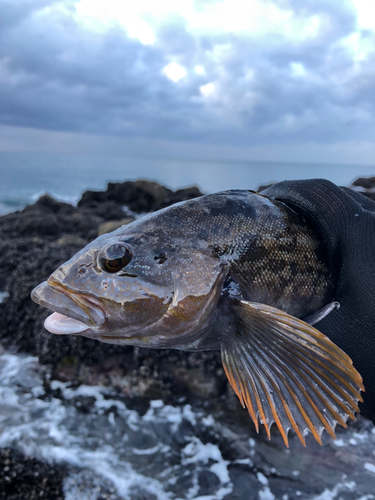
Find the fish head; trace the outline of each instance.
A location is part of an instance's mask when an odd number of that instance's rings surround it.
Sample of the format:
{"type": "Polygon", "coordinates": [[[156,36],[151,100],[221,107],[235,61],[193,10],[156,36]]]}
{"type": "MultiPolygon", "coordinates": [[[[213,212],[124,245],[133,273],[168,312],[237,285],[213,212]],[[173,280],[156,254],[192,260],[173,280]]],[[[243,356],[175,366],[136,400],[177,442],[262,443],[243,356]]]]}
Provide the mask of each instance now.
{"type": "Polygon", "coordinates": [[[58,268],[51,276],[32,291],[31,298],[39,304],[55,311],[45,322],[46,329],[53,333],[76,334],[115,344],[134,345],[156,347],[176,347],[188,345],[208,326],[214,313],[228,269],[229,264],[215,256],[206,248],[196,248],[184,240],[176,241],[170,237],[168,229],[164,232],[159,228],[157,233],[134,231],[128,225],[114,232],[99,237],[58,268]]]}

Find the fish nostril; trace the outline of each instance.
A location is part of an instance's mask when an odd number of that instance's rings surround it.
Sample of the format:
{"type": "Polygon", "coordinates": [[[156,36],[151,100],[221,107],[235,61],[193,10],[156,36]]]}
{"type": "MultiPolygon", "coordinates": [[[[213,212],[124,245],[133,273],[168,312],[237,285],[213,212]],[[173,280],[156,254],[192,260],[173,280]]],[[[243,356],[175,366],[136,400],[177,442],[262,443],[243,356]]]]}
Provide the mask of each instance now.
{"type": "Polygon", "coordinates": [[[163,264],[167,259],[166,255],[163,253],[159,253],[158,255],[154,256],[154,260],[157,261],[158,264],[163,264]]]}
{"type": "Polygon", "coordinates": [[[79,276],[83,276],[87,271],[90,266],[91,266],[91,262],[90,264],[82,264],[78,267],[77,271],[77,275],[79,276]]]}
{"type": "Polygon", "coordinates": [[[77,274],[80,276],[85,275],[87,271],[87,267],[85,266],[80,266],[77,271],[77,274]]]}

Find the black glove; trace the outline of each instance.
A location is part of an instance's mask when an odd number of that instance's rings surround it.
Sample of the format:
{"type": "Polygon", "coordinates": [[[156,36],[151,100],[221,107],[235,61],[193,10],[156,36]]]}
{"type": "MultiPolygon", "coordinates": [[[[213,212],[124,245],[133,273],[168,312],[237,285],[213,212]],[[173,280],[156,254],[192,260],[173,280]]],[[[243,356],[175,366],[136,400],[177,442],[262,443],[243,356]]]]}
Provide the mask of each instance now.
{"type": "Polygon", "coordinates": [[[360,404],[361,414],[375,422],[375,202],[347,188],[341,188],[326,180],[320,179],[280,182],[262,191],[264,195],[283,202],[298,213],[302,214],[315,230],[325,245],[328,256],[330,269],[335,285],[334,299],[340,303],[340,308],[335,310],[314,326],[327,336],[350,356],[355,367],[362,376],[365,388],[363,396],[364,402],[360,404]]]}

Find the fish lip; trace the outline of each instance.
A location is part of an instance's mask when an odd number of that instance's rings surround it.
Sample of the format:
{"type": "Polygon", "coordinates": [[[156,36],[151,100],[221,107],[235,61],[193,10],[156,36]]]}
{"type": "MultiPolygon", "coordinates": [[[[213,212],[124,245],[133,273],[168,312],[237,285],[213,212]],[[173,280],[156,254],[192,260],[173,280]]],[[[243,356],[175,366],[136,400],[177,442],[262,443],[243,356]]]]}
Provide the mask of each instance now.
{"type": "Polygon", "coordinates": [[[32,290],[31,297],[34,302],[51,310],[82,322],[90,328],[100,329],[107,320],[105,312],[102,307],[100,302],[96,299],[86,294],[72,292],[54,281],[49,280],[42,283],[32,290]]]}

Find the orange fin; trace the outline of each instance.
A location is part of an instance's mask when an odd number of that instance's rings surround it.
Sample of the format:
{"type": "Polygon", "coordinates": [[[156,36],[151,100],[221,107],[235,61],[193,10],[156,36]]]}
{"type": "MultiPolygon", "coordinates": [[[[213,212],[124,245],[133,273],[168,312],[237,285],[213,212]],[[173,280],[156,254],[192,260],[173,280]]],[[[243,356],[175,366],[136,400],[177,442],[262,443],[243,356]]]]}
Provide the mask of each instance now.
{"type": "Polygon", "coordinates": [[[364,390],[361,376],[355,369],[350,358],[337,346],[320,332],[303,321],[273,307],[257,303],[238,301],[233,307],[236,314],[236,330],[220,337],[223,366],[230,383],[243,405],[245,404],[258,431],[258,417],[264,425],[270,440],[270,426],[275,422],[281,433],[285,443],[288,447],[288,432],[292,427],[301,441],[305,446],[304,437],[308,432],[312,433],[317,441],[321,444],[321,434],[325,428],[333,438],[337,422],[345,427],[348,418],[355,418],[354,413],[359,411],[357,402],[362,400],[360,392],[364,390]]]}

